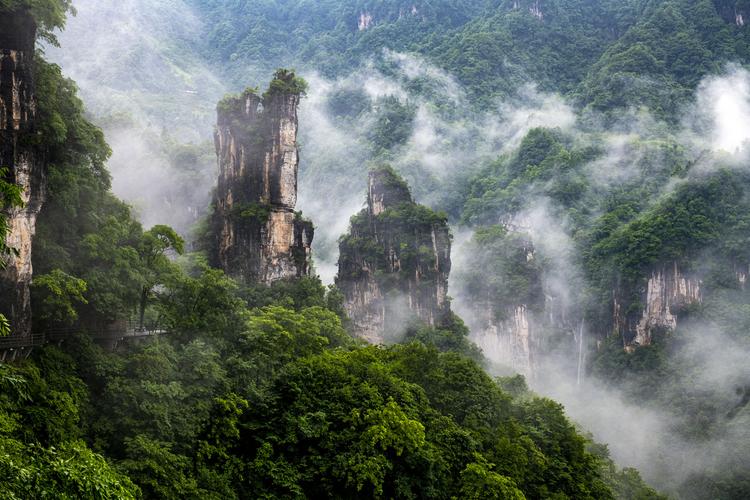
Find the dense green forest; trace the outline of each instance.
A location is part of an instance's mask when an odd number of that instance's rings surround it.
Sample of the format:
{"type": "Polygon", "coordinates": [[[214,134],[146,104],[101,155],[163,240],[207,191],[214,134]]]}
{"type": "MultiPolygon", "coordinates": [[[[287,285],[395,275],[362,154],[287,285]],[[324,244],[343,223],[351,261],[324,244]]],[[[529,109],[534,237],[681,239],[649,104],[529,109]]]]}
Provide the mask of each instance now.
{"type": "MultiPolygon", "coordinates": [[[[737,499],[750,497],[749,396],[750,296],[745,285],[750,261],[750,188],[743,121],[750,97],[750,3],[732,0],[516,0],[174,1],[139,0],[121,10],[90,1],[0,0],[0,13],[29,8],[40,28],[34,70],[39,122],[34,145],[47,162],[47,194],[34,237],[34,331],[70,330],[66,341],[35,350],[29,359],[0,367],[0,498],[605,498],[634,499],[665,498],[640,477],[672,499],[737,499]],[[278,67],[293,67],[308,80],[300,111],[300,205],[317,225],[313,260],[321,276],[263,286],[241,285],[207,264],[205,235],[210,184],[215,177],[210,132],[220,94],[264,82],[278,67]],[[400,343],[372,347],[352,338],[340,292],[329,283],[339,240],[360,208],[368,169],[387,162],[407,180],[417,200],[440,212],[397,213],[397,219],[437,216],[454,226],[454,267],[449,289],[457,316],[441,329],[409,324],[400,343]],[[656,325],[647,346],[636,344],[655,275],[673,270],[684,288],[699,283],[701,301],[679,305],[674,327],[656,325]],[[528,314],[534,372],[520,376],[485,344],[483,354],[472,342],[488,323],[501,331],[521,305],[528,314]],[[124,319],[169,333],[109,350],[85,334],[124,319]],[[104,15],[113,20],[111,34],[92,29],[104,15]],[[538,394],[561,394],[564,406],[538,394]],[[579,393],[559,392],[567,383],[579,393]]],[[[0,178],[0,194],[6,209],[22,204],[16,187],[0,178]]],[[[0,316],[0,333],[9,334],[10,325],[0,316]]],[[[0,216],[0,235],[9,230],[0,216]]]]}

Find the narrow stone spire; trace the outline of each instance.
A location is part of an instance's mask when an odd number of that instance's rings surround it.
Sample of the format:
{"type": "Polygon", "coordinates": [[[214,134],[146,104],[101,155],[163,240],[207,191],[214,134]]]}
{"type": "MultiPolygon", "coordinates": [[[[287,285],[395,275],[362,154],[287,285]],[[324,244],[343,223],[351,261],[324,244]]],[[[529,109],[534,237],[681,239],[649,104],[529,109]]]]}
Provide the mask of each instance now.
{"type": "Polygon", "coordinates": [[[310,271],[310,249],[313,236],[312,222],[303,219],[295,212],[299,158],[297,144],[297,108],[305,83],[291,72],[278,70],[267,92],[262,97],[250,88],[239,96],[227,97],[218,104],[215,143],[219,168],[218,186],[214,206],[214,226],[215,245],[213,259],[226,273],[244,283],[271,283],[278,280],[308,275],[310,271]]]}
{"type": "Polygon", "coordinates": [[[415,203],[412,198],[407,185],[390,167],[382,167],[369,172],[367,208],[352,218],[350,232],[340,240],[339,270],[336,282],[345,297],[345,307],[351,320],[355,334],[373,343],[380,343],[396,340],[412,320],[418,320],[431,326],[439,326],[450,315],[450,305],[447,295],[448,277],[450,270],[451,237],[445,216],[415,203]]]}

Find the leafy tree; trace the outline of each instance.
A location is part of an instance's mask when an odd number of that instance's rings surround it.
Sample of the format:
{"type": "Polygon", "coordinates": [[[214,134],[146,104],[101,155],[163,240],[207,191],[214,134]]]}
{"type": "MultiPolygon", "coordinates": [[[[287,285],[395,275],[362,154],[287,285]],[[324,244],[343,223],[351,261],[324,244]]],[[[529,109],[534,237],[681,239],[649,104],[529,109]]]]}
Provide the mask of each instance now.
{"type": "Polygon", "coordinates": [[[163,225],[157,225],[143,233],[137,249],[142,269],[142,285],[140,294],[139,327],[142,331],[144,327],[144,317],[149,295],[153,292],[154,287],[165,282],[167,274],[177,272],[167,256],[167,252],[171,250],[180,256],[184,250],[184,240],[170,227],[163,225]]]}
{"type": "Polygon", "coordinates": [[[157,306],[160,316],[160,324],[166,329],[189,339],[201,335],[216,338],[236,336],[242,329],[248,315],[244,301],[238,295],[238,284],[225,275],[223,271],[210,268],[200,261],[195,271],[199,274],[195,277],[188,275],[170,275],[164,293],[160,294],[157,306]]]}
{"type": "Polygon", "coordinates": [[[5,498],[41,498],[45,497],[66,498],[135,499],[140,497],[140,491],[129,479],[118,472],[100,455],[94,453],[82,442],[75,438],[75,404],[68,394],[52,388],[39,375],[39,371],[33,367],[19,369],[0,363],[0,457],[0,478],[5,498]],[[48,443],[41,443],[36,437],[44,434],[48,443]]]}
{"type": "Polygon", "coordinates": [[[55,324],[70,326],[74,324],[78,318],[78,313],[74,306],[75,303],[84,304],[88,303],[84,295],[88,287],[84,280],[71,276],[56,268],[51,273],[35,277],[33,285],[33,289],[38,306],[35,311],[41,321],[48,325],[55,324]]]}
{"type": "Polygon", "coordinates": [[[0,10],[10,11],[19,10],[28,10],[40,28],[39,33],[40,37],[55,45],[58,45],[57,39],[53,33],[54,29],[61,29],[65,27],[66,18],[69,13],[75,15],[75,11],[72,0],[0,0],[0,10]]]}
{"type": "Polygon", "coordinates": [[[492,466],[481,455],[477,454],[477,462],[473,463],[467,465],[465,470],[461,474],[462,485],[461,488],[461,497],[467,499],[478,500],[482,499],[511,500],[525,500],[526,498],[511,479],[498,474],[491,470],[492,466]]]}

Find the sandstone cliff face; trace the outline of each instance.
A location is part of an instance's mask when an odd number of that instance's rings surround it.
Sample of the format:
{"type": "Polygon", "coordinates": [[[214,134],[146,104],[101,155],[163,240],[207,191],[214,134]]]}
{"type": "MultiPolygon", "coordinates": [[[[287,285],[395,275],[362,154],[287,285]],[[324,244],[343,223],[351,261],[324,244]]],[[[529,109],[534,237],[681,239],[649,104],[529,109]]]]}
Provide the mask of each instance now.
{"type": "Polygon", "coordinates": [[[6,258],[7,268],[0,272],[0,313],[11,319],[14,335],[29,335],[31,326],[30,285],[32,277],[32,242],[36,226],[36,220],[44,200],[44,179],[43,160],[30,144],[35,125],[36,103],[32,73],[36,27],[31,17],[25,12],[0,12],[0,166],[7,169],[6,180],[15,183],[21,188],[24,206],[6,211],[11,231],[7,239],[7,245],[18,252],[6,258]]]}
{"type": "Polygon", "coordinates": [[[685,275],[676,263],[653,270],[641,295],[640,307],[627,313],[616,293],[613,302],[613,313],[615,332],[621,335],[627,350],[632,350],[636,347],[650,345],[656,332],[673,331],[677,326],[679,316],[687,307],[698,304],[702,301],[701,283],[698,279],[685,275]]]}
{"type": "Polygon", "coordinates": [[[413,202],[407,185],[390,168],[380,168],[370,173],[368,187],[367,208],[352,218],[350,233],[340,240],[339,270],[336,282],[345,297],[345,306],[356,334],[372,343],[384,343],[397,338],[411,320],[416,318],[431,326],[438,326],[450,311],[447,290],[450,267],[451,235],[445,218],[413,202]]]}
{"type": "Polygon", "coordinates": [[[216,241],[214,260],[226,273],[244,283],[271,283],[278,280],[308,275],[310,270],[310,251],[313,234],[313,225],[294,212],[297,196],[298,153],[297,142],[297,110],[301,89],[295,88],[295,74],[281,71],[276,74],[268,93],[261,97],[248,90],[241,96],[224,99],[219,105],[215,142],[219,166],[219,177],[215,203],[214,226],[216,241]]]}

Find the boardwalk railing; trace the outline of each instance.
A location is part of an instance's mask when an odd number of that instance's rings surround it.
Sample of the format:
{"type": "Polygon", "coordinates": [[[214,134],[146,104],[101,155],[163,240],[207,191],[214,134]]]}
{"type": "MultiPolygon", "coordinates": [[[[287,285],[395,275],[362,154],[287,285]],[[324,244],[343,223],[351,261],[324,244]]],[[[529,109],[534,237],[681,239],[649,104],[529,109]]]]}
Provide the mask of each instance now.
{"type": "Polygon", "coordinates": [[[39,334],[33,334],[29,336],[18,336],[0,337],[0,350],[4,350],[27,347],[34,347],[44,345],[46,342],[46,336],[43,332],[39,334]]]}
{"type": "Polygon", "coordinates": [[[14,360],[20,357],[28,357],[33,348],[42,346],[48,343],[61,342],[76,334],[80,333],[88,336],[94,340],[102,340],[111,342],[112,349],[121,341],[127,339],[135,339],[159,336],[168,333],[168,331],[153,327],[140,329],[129,324],[126,329],[118,330],[106,330],[87,332],[80,329],[64,329],[50,330],[45,332],[22,336],[16,336],[0,337],[0,362],[8,360],[14,360]]]}

